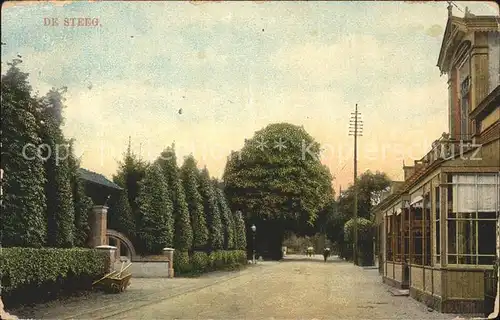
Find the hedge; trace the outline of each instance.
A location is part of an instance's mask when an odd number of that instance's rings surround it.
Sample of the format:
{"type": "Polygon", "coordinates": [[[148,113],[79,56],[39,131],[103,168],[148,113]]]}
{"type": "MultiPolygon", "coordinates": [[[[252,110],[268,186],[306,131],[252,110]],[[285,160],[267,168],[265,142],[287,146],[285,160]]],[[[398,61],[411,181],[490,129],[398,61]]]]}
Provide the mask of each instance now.
{"type": "Polygon", "coordinates": [[[228,251],[220,250],[218,251],[214,251],[208,254],[200,251],[196,251],[190,254],[183,252],[174,251],[174,267],[176,275],[198,274],[210,271],[223,270],[246,264],[247,260],[246,252],[242,250],[230,250],[228,251]]]}
{"type": "Polygon", "coordinates": [[[3,248],[0,255],[0,271],[2,287],[2,298],[6,301],[10,300],[15,304],[19,304],[35,302],[63,294],[84,290],[91,289],[92,280],[103,275],[107,269],[108,260],[106,254],[93,249],[74,248],[70,249],[40,248],[42,249],[12,247],[14,248],[3,248]],[[41,295],[42,291],[45,295],[41,295]]]}

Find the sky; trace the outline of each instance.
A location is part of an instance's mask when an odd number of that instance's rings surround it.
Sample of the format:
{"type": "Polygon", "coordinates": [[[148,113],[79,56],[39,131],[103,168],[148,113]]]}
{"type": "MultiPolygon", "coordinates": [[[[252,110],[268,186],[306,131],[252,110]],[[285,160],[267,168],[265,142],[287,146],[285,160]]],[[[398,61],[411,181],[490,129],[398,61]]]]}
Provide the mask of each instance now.
{"type": "MultiPolygon", "coordinates": [[[[116,171],[131,136],[133,150],[145,160],[154,160],[165,147],[175,142],[179,164],[185,155],[193,153],[200,167],[206,166],[212,176],[221,177],[229,151],[241,149],[245,139],[251,138],[255,132],[272,123],[285,122],[303,126],[324,148],[321,161],[331,169],[335,189],[347,187],[353,180],[353,137],[349,136],[349,119],[357,103],[363,124],[363,135],[358,142],[358,174],[368,170],[385,172],[393,179],[401,181],[403,160],[407,165],[423,157],[435,139],[448,130],[447,109],[447,79],[436,66],[448,13],[446,2],[262,2],[109,2],[14,2],[2,5],[2,75],[6,70],[6,63],[18,55],[22,56],[21,70],[30,73],[29,81],[35,90],[44,95],[51,87],[67,87],[64,130],[66,137],[76,139],[76,152],[82,166],[111,178],[116,171]],[[64,19],[89,18],[90,26],[64,26],[64,19]],[[53,18],[58,18],[58,26],[44,25],[53,18]]],[[[454,15],[463,16],[466,5],[475,15],[499,15],[498,6],[491,2],[455,2],[454,15]]]]}

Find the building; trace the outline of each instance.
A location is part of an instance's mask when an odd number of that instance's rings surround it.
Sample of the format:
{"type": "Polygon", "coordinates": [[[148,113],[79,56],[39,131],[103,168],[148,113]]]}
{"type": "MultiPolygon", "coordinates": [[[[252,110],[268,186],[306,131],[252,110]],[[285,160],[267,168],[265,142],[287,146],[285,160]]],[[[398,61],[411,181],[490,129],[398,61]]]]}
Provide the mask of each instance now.
{"type": "Polygon", "coordinates": [[[411,296],[438,311],[448,313],[484,313],[484,271],[493,269],[493,265],[499,254],[500,160],[500,16],[475,16],[467,10],[463,18],[453,16],[449,5],[449,15],[438,60],[439,71],[448,76],[449,116],[449,133],[445,133],[432,144],[429,152],[411,166],[403,166],[405,183],[399,188],[393,190],[374,209],[378,229],[379,269],[385,283],[398,287],[409,289],[411,296]]]}

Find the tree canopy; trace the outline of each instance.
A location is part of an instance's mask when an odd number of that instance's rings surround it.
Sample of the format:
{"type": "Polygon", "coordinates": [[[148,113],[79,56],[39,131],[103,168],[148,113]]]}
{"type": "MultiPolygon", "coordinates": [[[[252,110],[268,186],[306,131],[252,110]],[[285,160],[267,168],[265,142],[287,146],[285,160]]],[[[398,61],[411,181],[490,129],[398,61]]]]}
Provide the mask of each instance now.
{"type": "MultiPolygon", "coordinates": [[[[353,184],[346,190],[341,193],[337,201],[330,203],[321,219],[325,224],[324,229],[329,239],[337,243],[341,249],[349,247],[352,236],[344,233],[351,229],[354,205],[354,200],[355,186],[358,190],[358,221],[367,226],[372,219],[371,213],[373,206],[379,202],[382,194],[390,185],[391,181],[386,174],[378,171],[374,173],[368,170],[359,176],[354,187],[353,184]]],[[[360,229],[357,234],[361,234],[363,229],[360,229]]]]}
{"type": "Polygon", "coordinates": [[[244,147],[238,152],[233,152],[227,162],[223,177],[226,192],[232,208],[240,210],[250,217],[263,220],[302,221],[313,224],[319,211],[326,205],[333,195],[332,184],[332,176],[327,167],[320,162],[320,144],[313,139],[302,127],[286,123],[279,123],[269,125],[261,130],[257,131],[251,139],[245,141],[244,147]]]}

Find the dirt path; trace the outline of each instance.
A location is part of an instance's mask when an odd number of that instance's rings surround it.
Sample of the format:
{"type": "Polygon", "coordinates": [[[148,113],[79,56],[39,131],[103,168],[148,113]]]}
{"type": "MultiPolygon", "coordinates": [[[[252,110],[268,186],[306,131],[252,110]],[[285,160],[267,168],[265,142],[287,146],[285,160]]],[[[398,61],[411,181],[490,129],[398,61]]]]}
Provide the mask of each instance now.
{"type": "Polygon", "coordinates": [[[50,319],[253,319],[420,319],[439,320],[452,319],[456,316],[429,312],[425,306],[408,297],[394,297],[387,291],[387,287],[381,283],[377,270],[365,270],[334,258],[325,264],[320,256],[309,258],[302,256],[290,256],[286,262],[266,262],[239,272],[222,272],[210,274],[196,279],[136,279],[125,293],[120,295],[94,295],[84,300],[77,300],[59,305],[46,306],[22,315],[23,317],[50,319]]]}

